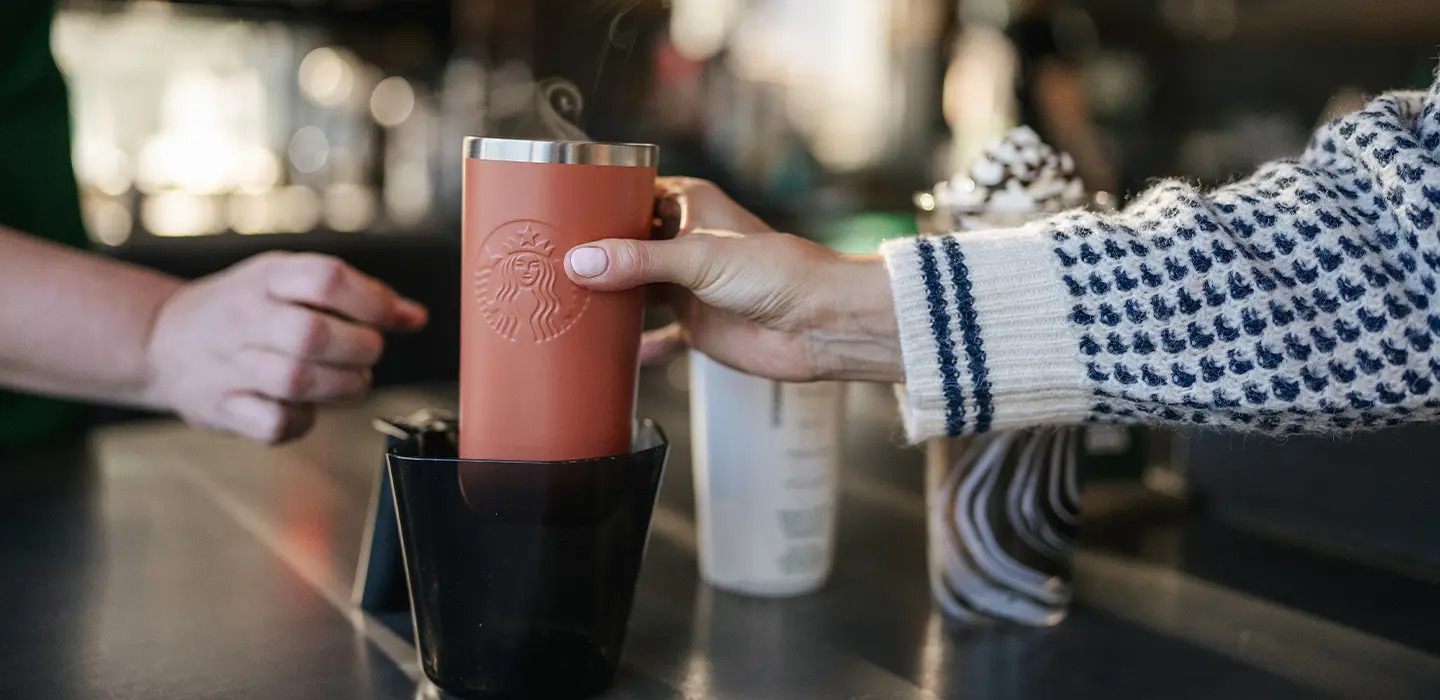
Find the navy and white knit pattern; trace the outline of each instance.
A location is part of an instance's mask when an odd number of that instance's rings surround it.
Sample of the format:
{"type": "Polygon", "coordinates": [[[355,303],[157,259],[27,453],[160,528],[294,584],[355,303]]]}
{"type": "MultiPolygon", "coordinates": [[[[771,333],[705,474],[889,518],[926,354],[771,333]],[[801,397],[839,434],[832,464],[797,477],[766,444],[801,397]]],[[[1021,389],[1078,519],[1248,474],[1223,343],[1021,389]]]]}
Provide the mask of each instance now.
{"type": "Polygon", "coordinates": [[[964,234],[892,244],[886,247],[905,352],[907,384],[900,397],[912,438],[1084,420],[1202,424],[1275,433],[1346,431],[1431,419],[1440,414],[1440,94],[1439,82],[1429,93],[1397,93],[1378,98],[1364,110],[1323,126],[1300,159],[1268,164],[1249,178],[1208,193],[1176,180],[1158,185],[1119,214],[1069,213],[1025,228],[988,236],[964,234]]]}

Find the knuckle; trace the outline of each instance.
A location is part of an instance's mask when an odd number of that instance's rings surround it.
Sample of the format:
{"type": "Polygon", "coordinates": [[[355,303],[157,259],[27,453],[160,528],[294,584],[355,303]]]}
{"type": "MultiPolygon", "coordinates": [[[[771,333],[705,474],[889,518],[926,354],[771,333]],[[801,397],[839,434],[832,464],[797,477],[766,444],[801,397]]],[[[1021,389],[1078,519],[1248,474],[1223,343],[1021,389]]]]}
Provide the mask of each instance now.
{"type": "Polygon", "coordinates": [[[716,192],[720,189],[712,182],[704,179],[691,177],[686,177],[679,180],[680,186],[684,189],[693,192],[716,192]]]}
{"type": "Polygon", "coordinates": [[[286,430],[283,419],[278,419],[274,425],[268,427],[257,433],[256,439],[263,444],[272,446],[282,444],[286,430]]]}
{"type": "Polygon", "coordinates": [[[309,288],[315,297],[322,300],[328,300],[342,287],[346,279],[348,269],[342,261],[329,256],[314,254],[292,254],[295,261],[296,274],[300,277],[305,287],[309,288]]]}
{"type": "Polygon", "coordinates": [[[717,262],[716,256],[707,254],[695,247],[685,254],[691,259],[685,267],[690,273],[687,279],[682,280],[682,284],[701,294],[708,292],[722,285],[724,281],[726,267],[717,262]]]}
{"type": "Polygon", "coordinates": [[[384,352],[384,336],[378,331],[372,328],[366,327],[361,329],[360,342],[363,349],[363,364],[372,365],[379,361],[384,352]]]}
{"type": "Polygon", "coordinates": [[[266,428],[261,439],[266,445],[278,445],[288,441],[295,431],[296,416],[294,411],[278,406],[275,410],[274,420],[266,428]]]}
{"type": "Polygon", "coordinates": [[[357,326],[343,335],[343,340],[335,343],[344,346],[335,348],[334,356],[344,356],[347,364],[366,366],[372,366],[380,359],[384,349],[384,337],[380,332],[372,328],[364,326],[357,326]]]}
{"type": "Polygon", "coordinates": [[[301,353],[311,353],[321,351],[329,345],[331,338],[329,323],[321,315],[314,313],[307,313],[302,321],[295,340],[297,348],[301,353]]]}
{"type": "Polygon", "coordinates": [[[288,400],[303,396],[313,385],[315,380],[313,367],[303,361],[266,353],[253,355],[252,365],[257,389],[262,393],[274,399],[288,400]]]}
{"type": "Polygon", "coordinates": [[[314,281],[319,298],[327,300],[333,299],[342,288],[346,280],[348,270],[344,263],[332,258],[321,258],[315,264],[315,277],[314,281]]]}
{"type": "Polygon", "coordinates": [[[315,372],[311,365],[297,361],[287,361],[282,364],[279,376],[279,390],[284,398],[294,398],[306,395],[315,382],[315,372]]]}
{"type": "Polygon", "coordinates": [[[749,237],[753,244],[760,246],[770,253],[777,254],[790,255],[804,247],[804,240],[790,233],[782,233],[774,235],[749,237]]]}
{"type": "Polygon", "coordinates": [[[371,376],[369,372],[358,371],[345,373],[339,393],[342,398],[359,398],[368,393],[371,385],[371,376]]]}
{"type": "MultiPolygon", "coordinates": [[[[751,237],[706,232],[702,232],[686,237],[680,241],[683,245],[683,268],[687,271],[688,279],[682,280],[683,284],[698,292],[712,289],[723,284],[727,279],[732,277],[746,261],[745,251],[751,237]]],[[[763,257],[757,258],[756,262],[764,261],[763,257]]]]}
{"type": "MultiPolygon", "coordinates": [[[[780,234],[747,237],[748,243],[757,247],[757,254],[792,268],[802,266],[811,261],[817,251],[810,242],[792,234],[782,233],[780,234]]],[[[797,268],[796,272],[802,272],[797,268]]]]}
{"type": "Polygon", "coordinates": [[[643,274],[651,272],[653,267],[652,259],[645,247],[634,241],[625,240],[617,243],[613,251],[614,257],[614,264],[619,271],[628,274],[643,274]]]}
{"type": "Polygon", "coordinates": [[[304,344],[311,322],[312,313],[289,307],[282,307],[278,312],[273,328],[269,329],[266,337],[271,338],[271,343],[276,349],[289,353],[300,353],[304,351],[304,344]]]}
{"type": "Polygon", "coordinates": [[[273,445],[281,441],[285,433],[286,427],[285,409],[278,405],[272,404],[265,407],[257,416],[258,422],[253,427],[253,437],[260,442],[273,445]]]}

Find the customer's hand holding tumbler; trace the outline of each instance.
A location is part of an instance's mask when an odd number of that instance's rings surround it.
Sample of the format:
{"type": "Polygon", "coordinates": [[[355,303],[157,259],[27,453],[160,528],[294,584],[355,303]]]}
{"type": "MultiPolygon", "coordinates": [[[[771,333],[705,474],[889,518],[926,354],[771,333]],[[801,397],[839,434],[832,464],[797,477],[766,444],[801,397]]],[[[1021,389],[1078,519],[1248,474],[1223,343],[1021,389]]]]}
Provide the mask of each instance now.
{"type": "MultiPolygon", "coordinates": [[[[1072,210],[1013,229],[887,240],[876,257],[846,258],[794,238],[733,227],[730,235],[701,235],[712,210],[735,219],[732,202],[690,211],[691,232],[668,242],[601,241],[571,253],[569,273],[580,285],[607,290],[660,282],[684,286],[680,334],[709,356],[739,369],[777,379],[877,379],[904,384],[898,405],[909,440],[1094,421],[1220,428],[1276,434],[1347,432],[1435,420],[1440,398],[1436,272],[1440,266],[1440,84],[1440,79],[1426,92],[1398,92],[1377,97],[1366,109],[1323,124],[1297,158],[1267,163],[1253,174],[1211,192],[1179,180],[1162,181],[1118,211],[1072,210]]],[[[1015,202],[1009,186],[990,203],[1015,202]]],[[[986,169],[998,183],[1007,165],[986,169]]]]}
{"type": "Polygon", "coordinates": [[[662,178],[657,185],[657,212],[662,225],[655,241],[605,240],[577,248],[567,256],[567,272],[576,283],[593,290],[612,292],[649,284],[665,284],[669,303],[679,318],[677,324],[646,334],[640,352],[645,361],[660,359],[691,344],[716,360],[747,373],[787,382],[839,380],[902,382],[899,342],[887,272],[879,256],[848,256],[794,235],[778,233],[710,183],[692,178],[662,178]]]}

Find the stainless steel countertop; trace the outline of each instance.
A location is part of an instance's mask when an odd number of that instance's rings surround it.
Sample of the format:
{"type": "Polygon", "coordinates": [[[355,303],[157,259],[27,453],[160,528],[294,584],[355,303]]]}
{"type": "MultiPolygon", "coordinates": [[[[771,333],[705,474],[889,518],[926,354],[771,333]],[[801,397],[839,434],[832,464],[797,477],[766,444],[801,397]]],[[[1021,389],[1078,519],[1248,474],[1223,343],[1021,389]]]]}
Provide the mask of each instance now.
{"type": "MultiPolygon", "coordinates": [[[[614,698],[818,698],[1302,698],[1315,697],[1416,698],[1440,695],[1440,627],[1434,604],[1439,584],[1267,540],[1206,522],[1112,509],[1086,521],[1086,546],[1077,559],[1079,605],[1057,629],[947,632],[932,611],[925,582],[920,453],[900,447],[893,409],[883,389],[853,387],[836,573],[829,587],[814,596],[756,601],[711,590],[696,580],[685,395],[672,385],[684,372],[656,370],[643,377],[642,410],[665,425],[675,442],[614,698]]],[[[0,456],[0,699],[412,698],[420,673],[407,637],[357,611],[349,602],[370,491],[380,465],[381,437],[370,430],[369,419],[453,402],[453,392],[443,389],[386,390],[363,406],[325,413],[317,432],[299,444],[272,450],[165,422],[104,428],[88,442],[22,458],[0,456]]]]}

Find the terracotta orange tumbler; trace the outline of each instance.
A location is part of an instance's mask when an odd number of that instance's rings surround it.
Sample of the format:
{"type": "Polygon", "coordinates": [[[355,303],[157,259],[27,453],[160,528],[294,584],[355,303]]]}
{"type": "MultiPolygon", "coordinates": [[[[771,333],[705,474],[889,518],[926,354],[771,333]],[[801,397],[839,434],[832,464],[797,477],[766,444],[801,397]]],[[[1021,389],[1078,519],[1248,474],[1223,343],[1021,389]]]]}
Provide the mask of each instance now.
{"type": "Polygon", "coordinates": [[[606,238],[647,239],[651,229],[658,148],[652,145],[469,138],[465,141],[459,454],[462,459],[529,461],[557,461],[623,454],[631,451],[639,348],[643,317],[643,291],[593,293],[571,282],[564,272],[564,255],[576,246],[606,238]]]}

